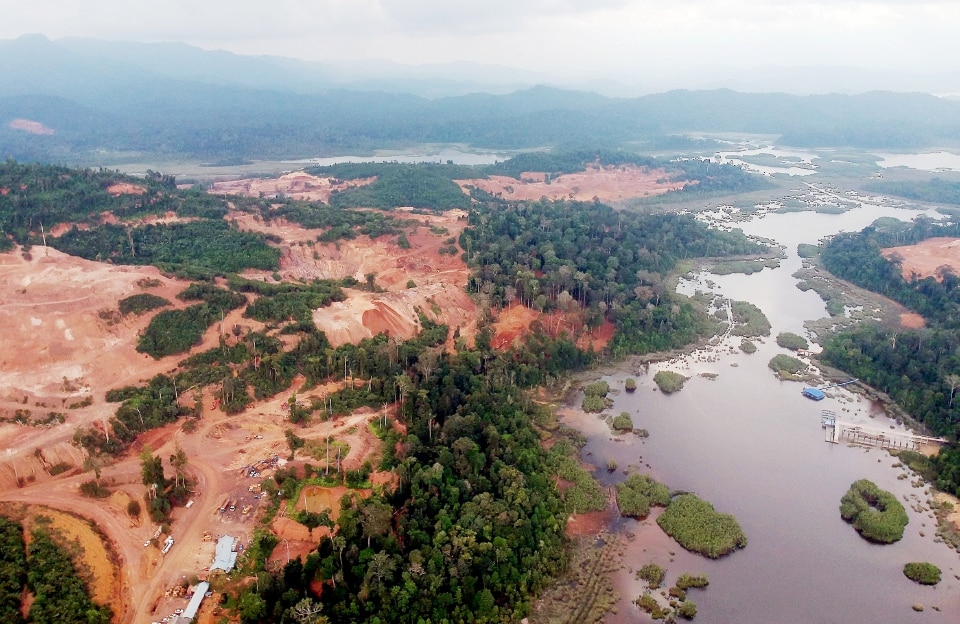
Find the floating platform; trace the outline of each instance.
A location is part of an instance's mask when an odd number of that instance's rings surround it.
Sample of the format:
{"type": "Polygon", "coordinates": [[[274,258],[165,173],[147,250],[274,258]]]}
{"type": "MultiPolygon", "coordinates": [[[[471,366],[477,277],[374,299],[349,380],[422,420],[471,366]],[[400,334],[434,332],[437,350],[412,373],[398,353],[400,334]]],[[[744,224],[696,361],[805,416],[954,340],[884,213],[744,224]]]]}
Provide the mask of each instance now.
{"type": "Polygon", "coordinates": [[[813,400],[818,401],[823,400],[826,396],[824,392],[819,389],[811,387],[805,387],[802,391],[802,395],[813,400]]]}

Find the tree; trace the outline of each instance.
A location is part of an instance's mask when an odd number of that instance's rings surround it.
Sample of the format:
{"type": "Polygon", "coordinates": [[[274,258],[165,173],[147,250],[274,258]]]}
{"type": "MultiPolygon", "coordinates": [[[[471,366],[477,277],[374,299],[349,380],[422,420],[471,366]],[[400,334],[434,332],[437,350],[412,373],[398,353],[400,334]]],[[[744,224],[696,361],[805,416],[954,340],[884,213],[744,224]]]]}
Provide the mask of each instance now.
{"type": "Polygon", "coordinates": [[[174,453],[170,458],[170,462],[175,472],[175,488],[186,488],[186,476],[185,471],[188,464],[188,459],[182,447],[177,442],[174,453]]]}
{"type": "Polygon", "coordinates": [[[361,514],[360,520],[363,530],[363,534],[367,539],[367,546],[369,547],[373,537],[381,537],[387,534],[389,530],[393,512],[393,508],[388,504],[372,499],[368,499],[360,509],[361,514]]]}
{"type": "Polygon", "coordinates": [[[323,605],[313,601],[310,597],[306,597],[291,608],[294,617],[299,624],[325,624],[329,621],[326,617],[319,615],[323,605]]]}
{"type": "Polygon", "coordinates": [[[260,620],[266,613],[266,603],[260,595],[251,591],[247,591],[241,598],[239,602],[239,611],[242,619],[247,622],[260,620]]]}
{"type": "Polygon", "coordinates": [[[141,461],[141,467],[142,481],[144,485],[155,488],[162,491],[166,486],[166,481],[163,471],[162,462],[160,458],[152,454],[151,450],[148,445],[140,455],[141,461]]]}

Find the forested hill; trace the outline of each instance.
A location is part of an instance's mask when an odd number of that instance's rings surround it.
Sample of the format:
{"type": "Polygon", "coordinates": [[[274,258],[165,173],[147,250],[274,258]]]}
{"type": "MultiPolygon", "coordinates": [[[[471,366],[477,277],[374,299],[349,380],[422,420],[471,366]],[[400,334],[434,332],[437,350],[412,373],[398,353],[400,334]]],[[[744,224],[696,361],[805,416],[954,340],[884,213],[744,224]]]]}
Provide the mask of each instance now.
{"type": "Polygon", "coordinates": [[[915,419],[928,427],[937,435],[947,436],[955,442],[943,450],[929,465],[925,465],[925,478],[936,481],[937,488],[960,496],[960,447],[956,442],[960,434],[960,375],[960,279],[951,272],[943,272],[941,281],[931,278],[905,280],[897,263],[881,256],[881,248],[917,243],[928,238],[943,236],[959,237],[960,227],[956,222],[937,223],[922,219],[913,224],[876,224],[860,232],[837,235],[823,247],[822,256],[825,267],[833,273],[860,286],[885,295],[923,315],[928,324],[928,328],[906,331],[874,325],[860,326],[828,340],[820,357],[826,364],[842,370],[889,395],[915,419]]]}
{"type": "Polygon", "coordinates": [[[461,143],[479,147],[510,149],[550,146],[621,145],[635,141],[662,144],[664,137],[688,132],[743,132],[781,135],[784,143],[801,146],[912,147],[960,142],[960,104],[928,95],[875,92],[859,95],[796,96],[783,94],[751,94],[728,91],[678,91],[629,99],[608,98],[596,94],[537,87],[502,95],[477,94],[431,99],[407,94],[333,89],[316,93],[297,93],[295,85],[268,89],[222,84],[199,75],[184,80],[120,61],[73,53],[58,42],[35,38],[0,42],[0,157],[57,162],[88,162],[98,152],[164,155],[210,159],[315,157],[424,143],[461,143]]]}

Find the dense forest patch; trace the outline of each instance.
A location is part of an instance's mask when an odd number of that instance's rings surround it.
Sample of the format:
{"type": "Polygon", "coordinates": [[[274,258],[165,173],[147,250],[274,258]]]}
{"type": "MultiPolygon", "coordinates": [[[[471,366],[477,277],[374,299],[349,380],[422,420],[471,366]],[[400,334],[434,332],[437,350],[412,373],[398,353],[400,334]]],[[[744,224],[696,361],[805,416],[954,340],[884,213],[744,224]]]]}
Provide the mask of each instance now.
{"type": "Polygon", "coordinates": [[[727,232],[710,229],[690,217],[674,215],[644,215],[616,211],[602,204],[558,201],[515,204],[488,198],[470,214],[470,228],[464,231],[459,242],[473,273],[468,283],[468,290],[488,294],[492,304],[502,308],[516,301],[542,311],[582,310],[587,328],[597,327],[606,319],[617,327],[610,349],[614,356],[670,349],[689,343],[713,328],[706,318],[696,312],[690,303],[668,291],[665,275],[683,258],[763,253],[766,248],[746,238],[740,231],[727,232]]]}
{"type": "MultiPolygon", "coordinates": [[[[866,323],[827,340],[819,357],[825,363],[841,370],[886,393],[903,409],[938,435],[955,440],[960,432],[960,401],[955,400],[960,381],[956,375],[960,362],[957,349],[960,344],[960,279],[950,272],[944,272],[940,280],[930,277],[908,280],[904,278],[896,260],[884,258],[881,252],[883,248],[914,243],[932,238],[960,236],[960,224],[950,219],[940,223],[921,217],[913,223],[876,223],[858,233],[838,234],[825,244],[821,254],[826,268],[834,274],[855,284],[892,298],[923,317],[929,327],[907,331],[866,323]]],[[[944,447],[932,461],[935,467],[934,483],[939,490],[960,495],[960,448],[954,442],[944,447]]]]}
{"type": "Polygon", "coordinates": [[[669,489],[646,475],[631,475],[623,482],[616,486],[617,502],[621,512],[624,515],[642,519],[649,514],[651,506],[667,506],[671,500],[669,489]]]}
{"type": "Polygon", "coordinates": [[[926,180],[877,180],[869,182],[865,186],[866,190],[877,193],[902,197],[919,201],[945,204],[960,205],[960,181],[942,179],[937,177],[926,180]]]}

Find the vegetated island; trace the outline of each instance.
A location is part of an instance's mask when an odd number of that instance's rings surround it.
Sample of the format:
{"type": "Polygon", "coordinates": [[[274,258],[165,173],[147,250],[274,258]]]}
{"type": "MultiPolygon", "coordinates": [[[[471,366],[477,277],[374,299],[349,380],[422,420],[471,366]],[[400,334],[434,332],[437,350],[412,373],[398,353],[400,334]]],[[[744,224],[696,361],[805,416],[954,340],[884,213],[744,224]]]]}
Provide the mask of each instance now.
{"type": "Polygon", "coordinates": [[[906,577],[913,581],[923,585],[937,585],[941,579],[941,571],[939,567],[927,562],[911,562],[904,565],[903,572],[906,577]]]}
{"type": "Polygon", "coordinates": [[[841,499],[840,513],[842,518],[853,525],[854,529],[866,540],[882,544],[889,544],[900,540],[909,519],[903,506],[893,494],[877,487],[872,481],[862,479],[853,483],[841,499]]]}
{"type": "Polygon", "coordinates": [[[671,394],[680,391],[688,378],[681,374],[673,371],[664,370],[657,372],[654,376],[654,380],[660,391],[666,394],[671,394]]]}
{"type": "Polygon", "coordinates": [[[746,546],[747,539],[739,524],[732,515],[717,512],[712,505],[693,494],[681,494],[671,500],[665,512],[657,518],[658,525],[684,548],[711,558],[718,558],[746,546]]]}

